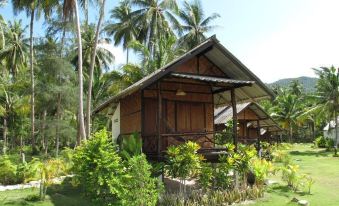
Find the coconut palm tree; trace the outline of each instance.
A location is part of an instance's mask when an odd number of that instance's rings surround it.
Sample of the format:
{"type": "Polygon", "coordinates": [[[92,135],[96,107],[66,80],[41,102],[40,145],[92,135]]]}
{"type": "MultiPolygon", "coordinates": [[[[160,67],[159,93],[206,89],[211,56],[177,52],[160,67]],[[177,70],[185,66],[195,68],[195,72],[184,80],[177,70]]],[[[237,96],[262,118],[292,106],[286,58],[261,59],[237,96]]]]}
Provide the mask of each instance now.
{"type": "MultiPolygon", "coordinates": [[[[9,22],[8,27],[5,32],[4,36],[6,40],[6,44],[4,48],[0,51],[0,62],[1,60],[5,64],[4,68],[8,68],[11,75],[15,78],[15,77],[18,72],[19,68],[20,68],[26,64],[28,45],[26,44],[26,40],[27,40],[24,35],[25,31],[28,28],[22,26],[22,21],[20,20],[18,21],[14,20],[14,22],[9,22]]],[[[6,72],[8,71],[2,71],[4,72],[2,73],[6,72]]]]}
{"type": "Polygon", "coordinates": [[[158,42],[153,49],[154,52],[153,57],[151,52],[148,48],[148,47],[136,40],[129,43],[129,48],[133,49],[137,55],[138,55],[141,60],[141,65],[143,72],[145,75],[149,74],[158,69],[162,67],[179,56],[184,53],[184,50],[177,46],[176,43],[176,36],[172,35],[166,38],[164,37],[158,40],[158,42]]]}
{"type": "Polygon", "coordinates": [[[7,26],[5,21],[1,15],[0,16],[0,50],[4,48],[5,47],[5,43],[6,39],[5,38],[5,34],[6,26],[7,26]]]}
{"type": "Polygon", "coordinates": [[[30,53],[29,58],[31,78],[31,126],[32,150],[34,154],[36,152],[35,141],[35,106],[34,108],[35,102],[35,91],[34,84],[35,86],[34,79],[34,52],[33,37],[34,25],[35,17],[39,18],[41,13],[43,12],[47,18],[50,14],[51,14],[56,5],[58,5],[59,0],[46,0],[42,1],[36,0],[12,0],[12,4],[13,8],[15,14],[19,12],[24,11],[26,12],[27,16],[30,16],[30,53]]]}
{"type": "MultiPolygon", "coordinates": [[[[9,124],[10,120],[14,124],[14,118],[19,118],[25,116],[29,114],[29,99],[23,95],[28,82],[25,82],[25,72],[20,72],[18,81],[13,81],[11,76],[7,73],[0,76],[0,115],[3,121],[3,136],[4,142],[3,149],[3,153],[6,154],[6,150],[8,146],[8,136],[9,126],[15,127],[9,124]]],[[[14,134],[14,131],[10,132],[14,134]]],[[[12,135],[13,138],[16,135],[12,135]]]]}
{"type": "Polygon", "coordinates": [[[173,32],[170,26],[170,22],[174,25],[179,25],[174,15],[178,10],[176,0],[132,0],[131,3],[133,7],[134,5],[137,9],[131,13],[133,23],[132,23],[137,30],[138,40],[143,42],[148,48],[150,52],[152,57],[155,52],[154,48],[158,42],[161,37],[167,37],[173,34],[173,32]]]}
{"type": "Polygon", "coordinates": [[[101,25],[104,18],[105,4],[106,0],[102,0],[99,4],[100,4],[100,12],[98,22],[96,28],[94,41],[92,54],[91,55],[89,71],[89,80],[87,96],[86,113],[86,133],[89,138],[91,131],[91,110],[92,106],[91,102],[92,98],[92,91],[93,79],[95,63],[96,58],[97,54],[97,50],[99,38],[99,33],[101,29],[101,25]]]}
{"type": "Polygon", "coordinates": [[[300,109],[301,105],[300,99],[295,95],[290,93],[289,91],[281,90],[280,93],[275,100],[274,104],[275,106],[271,109],[273,110],[272,117],[276,119],[282,124],[283,128],[285,128],[289,130],[289,142],[292,142],[293,134],[293,127],[297,125],[297,119],[300,114],[301,114],[302,110],[300,109]]]}
{"type": "Polygon", "coordinates": [[[75,23],[77,39],[78,60],[78,64],[77,65],[78,69],[79,93],[79,99],[78,116],[78,120],[80,137],[84,140],[86,140],[86,135],[84,119],[83,108],[83,68],[82,63],[83,65],[82,52],[82,43],[81,26],[79,16],[79,11],[78,4],[77,0],[64,0],[64,5],[63,9],[64,17],[72,20],[74,16],[75,20],[75,23]]]}
{"type": "Polygon", "coordinates": [[[212,15],[205,18],[205,16],[200,0],[195,0],[190,3],[186,1],[184,3],[184,9],[180,10],[178,15],[180,19],[183,23],[180,27],[177,28],[181,37],[179,40],[179,45],[182,45],[189,49],[193,48],[206,39],[205,34],[218,27],[214,25],[210,25],[212,21],[221,16],[217,13],[213,13],[212,15]]]}
{"type": "Polygon", "coordinates": [[[331,67],[322,67],[318,69],[314,69],[315,73],[318,75],[319,79],[316,86],[316,94],[314,97],[317,103],[312,109],[312,111],[328,114],[327,115],[329,119],[334,119],[336,123],[335,126],[336,136],[335,147],[338,143],[338,118],[339,96],[339,87],[338,70],[333,66],[331,67]]]}
{"type": "Polygon", "coordinates": [[[106,33],[110,36],[113,36],[114,41],[114,45],[117,46],[120,44],[122,44],[124,50],[126,50],[126,62],[128,65],[129,61],[129,52],[128,43],[136,39],[136,34],[137,32],[135,26],[133,25],[131,13],[132,12],[131,7],[130,0],[124,0],[119,3],[119,6],[116,7],[110,11],[110,18],[115,20],[114,21],[106,25],[104,29],[106,33]]]}
{"type": "MultiPolygon", "coordinates": [[[[83,67],[87,76],[87,80],[90,73],[90,69],[92,57],[94,50],[94,46],[96,34],[96,29],[95,25],[91,24],[82,28],[82,45],[83,63],[83,67]]],[[[102,72],[102,70],[108,70],[110,66],[114,61],[114,57],[115,58],[113,54],[108,47],[107,47],[110,42],[110,39],[104,38],[100,38],[98,41],[95,58],[94,65],[95,70],[99,70],[97,71],[102,72]]],[[[78,59],[78,54],[76,53],[72,59],[71,62],[75,65],[77,65],[78,59]]]]}

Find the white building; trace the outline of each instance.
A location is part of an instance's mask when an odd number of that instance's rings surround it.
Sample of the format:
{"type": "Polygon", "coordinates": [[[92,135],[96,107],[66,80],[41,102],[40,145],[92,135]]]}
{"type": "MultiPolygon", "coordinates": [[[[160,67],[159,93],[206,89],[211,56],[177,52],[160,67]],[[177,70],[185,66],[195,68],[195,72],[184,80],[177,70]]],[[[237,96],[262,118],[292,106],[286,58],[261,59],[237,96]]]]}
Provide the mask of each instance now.
{"type": "MultiPolygon", "coordinates": [[[[336,141],[336,133],[335,126],[336,122],[333,120],[331,120],[323,129],[323,134],[325,138],[334,139],[332,140],[336,141]]],[[[338,127],[338,132],[337,130],[338,136],[337,145],[339,142],[339,125],[338,127]]],[[[338,119],[338,123],[339,121],[339,117],[337,117],[338,119]]]]}

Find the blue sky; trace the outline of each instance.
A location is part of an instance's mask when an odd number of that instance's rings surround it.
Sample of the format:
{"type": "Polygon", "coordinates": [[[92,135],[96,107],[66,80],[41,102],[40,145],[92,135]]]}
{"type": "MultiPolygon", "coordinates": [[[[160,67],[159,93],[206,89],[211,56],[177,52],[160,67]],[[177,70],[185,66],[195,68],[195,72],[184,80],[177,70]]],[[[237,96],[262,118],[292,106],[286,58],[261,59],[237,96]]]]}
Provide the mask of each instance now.
{"type": "MultiPolygon", "coordinates": [[[[335,0],[242,0],[202,0],[202,2],[206,15],[216,12],[222,17],[214,22],[220,27],[208,35],[215,34],[224,46],[229,50],[248,67],[260,78],[265,82],[271,82],[283,78],[305,76],[314,76],[312,68],[323,66],[339,65],[339,1],[335,0]]],[[[28,25],[28,19],[24,13],[14,18],[10,4],[4,8],[0,8],[0,12],[7,20],[15,18],[22,18],[28,25]]],[[[125,62],[125,55],[120,47],[112,49],[116,57],[117,64],[125,62]]],[[[36,23],[35,36],[43,35],[43,19],[36,23]]],[[[118,0],[107,0],[106,15],[118,2],[118,0]]],[[[97,13],[93,8],[90,14],[92,20],[97,19],[97,13]]]]}

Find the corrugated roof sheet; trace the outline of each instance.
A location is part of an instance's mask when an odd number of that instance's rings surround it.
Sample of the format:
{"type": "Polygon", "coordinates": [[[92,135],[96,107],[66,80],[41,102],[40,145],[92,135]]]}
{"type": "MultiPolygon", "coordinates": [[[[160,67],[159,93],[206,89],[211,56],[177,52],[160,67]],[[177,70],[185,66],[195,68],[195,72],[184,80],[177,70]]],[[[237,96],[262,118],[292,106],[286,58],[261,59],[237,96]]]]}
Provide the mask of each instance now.
{"type": "Polygon", "coordinates": [[[171,76],[176,77],[188,79],[198,80],[201,81],[217,83],[232,84],[242,85],[245,86],[249,86],[255,83],[254,81],[247,81],[231,79],[216,77],[207,76],[190,74],[176,73],[171,73],[171,76]]]}
{"type": "MultiPolygon", "coordinates": [[[[112,103],[117,102],[122,98],[148,86],[169,74],[178,66],[200,54],[204,54],[207,58],[217,66],[225,73],[225,77],[231,79],[247,81],[254,81],[255,83],[250,87],[243,87],[235,89],[235,94],[237,102],[253,101],[264,98],[274,97],[274,93],[255,75],[222,45],[220,43],[213,35],[212,37],[203,42],[199,45],[178,58],[135,83],[118,94],[110,98],[104,102],[98,107],[94,109],[93,113],[97,113],[112,103]]],[[[227,105],[231,102],[230,92],[226,91],[214,95],[214,103],[217,105],[227,105]]]]}

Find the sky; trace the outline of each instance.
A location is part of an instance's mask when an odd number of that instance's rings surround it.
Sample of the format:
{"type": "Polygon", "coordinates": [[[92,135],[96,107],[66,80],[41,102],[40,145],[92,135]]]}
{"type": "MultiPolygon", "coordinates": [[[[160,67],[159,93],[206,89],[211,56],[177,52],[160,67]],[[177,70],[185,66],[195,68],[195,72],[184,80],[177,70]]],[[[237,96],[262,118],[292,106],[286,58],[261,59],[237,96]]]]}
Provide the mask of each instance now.
{"type": "MultiPolygon", "coordinates": [[[[208,34],[208,36],[215,34],[222,44],[230,51],[255,74],[266,83],[270,83],[283,78],[291,78],[303,76],[315,76],[312,68],[317,68],[323,66],[339,66],[339,0],[218,0],[201,0],[206,16],[216,13],[222,16],[213,23],[220,26],[208,34]]],[[[0,14],[7,20],[14,19],[23,19],[24,23],[28,24],[29,19],[23,13],[16,17],[13,14],[10,3],[5,7],[0,9],[0,14]]],[[[121,47],[115,47],[109,46],[116,58],[116,65],[124,63],[126,56],[121,47]]],[[[44,31],[43,18],[36,23],[34,36],[43,35],[44,31]]],[[[118,0],[107,0],[106,13],[106,21],[108,18],[108,11],[118,4],[118,0]]],[[[93,7],[90,13],[90,18],[93,22],[99,16],[93,7]]]]}

